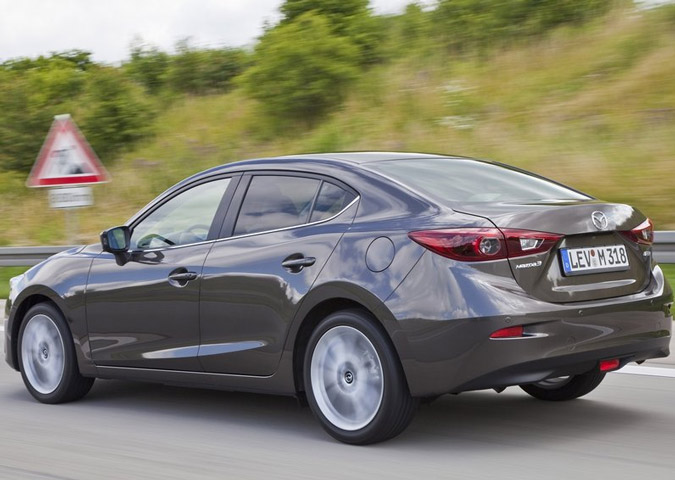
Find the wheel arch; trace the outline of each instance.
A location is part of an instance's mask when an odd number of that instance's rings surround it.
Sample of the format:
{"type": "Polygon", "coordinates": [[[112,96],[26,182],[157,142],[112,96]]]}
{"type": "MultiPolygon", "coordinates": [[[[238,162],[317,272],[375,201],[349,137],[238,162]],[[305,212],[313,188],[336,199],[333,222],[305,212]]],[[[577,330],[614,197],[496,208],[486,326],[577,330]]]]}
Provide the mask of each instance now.
{"type": "Polygon", "coordinates": [[[10,353],[13,366],[17,371],[19,370],[18,353],[18,339],[19,333],[24,317],[29,310],[34,306],[41,303],[50,303],[65,317],[63,308],[59,304],[59,302],[54,300],[54,296],[58,297],[54,292],[48,289],[36,289],[25,295],[13,305],[14,312],[11,316],[12,321],[10,325],[10,333],[11,349],[10,353]]]}
{"type": "Polygon", "coordinates": [[[292,353],[292,367],[294,387],[297,395],[302,396],[304,392],[302,371],[305,353],[309,338],[315,327],[327,316],[339,311],[351,309],[361,310],[376,320],[377,325],[381,328],[398,353],[398,349],[392,337],[395,319],[381,300],[363,288],[353,285],[330,284],[332,285],[323,285],[313,290],[308,298],[304,299],[298,312],[286,343],[286,350],[292,353]]]}

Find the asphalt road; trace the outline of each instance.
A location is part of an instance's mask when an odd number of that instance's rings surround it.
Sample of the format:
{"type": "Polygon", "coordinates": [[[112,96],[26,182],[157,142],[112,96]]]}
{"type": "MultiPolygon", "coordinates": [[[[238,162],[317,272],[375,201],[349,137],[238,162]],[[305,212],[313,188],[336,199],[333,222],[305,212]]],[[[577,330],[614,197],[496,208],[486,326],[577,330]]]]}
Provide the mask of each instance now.
{"type": "Polygon", "coordinates": [[[203,479],[212,478],[245,479],[251,478],[318,479],[425,479],[446,478],[469,479],[596,479],[675,478],[675,378],[611,373],[597,390],[581,400],[558,404],[535,401],[514,387],[502,393],[477,392],[445,397],[421,408],[409,429],[396,439],[375,446],[356,447],[339,444],[323,433],[307,408],[302,408],[291,398],[197,390],[136,383],[98,380],[89,395],[79,402],[56,406],[42,405],[33,400],[23,386],[19,375],[3,363],[0,367],[0,479],[203,479]]]}

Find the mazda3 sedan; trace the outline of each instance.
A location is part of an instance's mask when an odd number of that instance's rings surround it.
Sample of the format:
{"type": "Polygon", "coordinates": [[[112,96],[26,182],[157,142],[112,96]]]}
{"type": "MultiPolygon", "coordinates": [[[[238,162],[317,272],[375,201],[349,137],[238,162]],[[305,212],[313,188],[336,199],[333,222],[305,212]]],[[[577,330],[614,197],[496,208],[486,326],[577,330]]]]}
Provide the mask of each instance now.
{"type": "Polygon", "coordinates": [[[166,191],[123,225],[101,233],[101,244],[76,248],[54,256],[12,280],[5,321],[6,362],[20,373],[29,392],[42,403],[61,403],[86,395],[96,378],[123,379],[297,396],[305,399],[325,431],[345,443],[364,444],[389,439],[407,428],[420,401],[448,393],[519,386],[534,398],[556,401],[575,399],[595,389],[608,371],[670,353],[672,291],[652,257],[653,224],[639,211],[627,205],[608,203],[528,172],[494,162],[440,155],[368,152],[307,155],[262,159],[229,164],[194,175],[166,191]]]}

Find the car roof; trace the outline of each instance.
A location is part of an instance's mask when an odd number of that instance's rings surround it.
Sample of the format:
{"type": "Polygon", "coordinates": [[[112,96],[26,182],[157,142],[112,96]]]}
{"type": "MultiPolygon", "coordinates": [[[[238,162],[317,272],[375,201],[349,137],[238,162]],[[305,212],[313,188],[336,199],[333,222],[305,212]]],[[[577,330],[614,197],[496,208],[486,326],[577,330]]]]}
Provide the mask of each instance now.
{"type": "Polygon", "coordinates": [[[281,167],[285,164],[300,162],[318,162],[324,164],[332,164],[338,166],[356,166],[375,162],[410,159],[431,158],[462,159],[468,159],[464,157],[425,153],[393,152],[360,151],[356,152],[314,153],[261,158],[237,161],[220,165],[198,173],[184,180],[181,184],[201,177],[219,173],[223,173],[233,170],[245,170],[249,167],[255,169],[281,167]]]}
{"type": "Polygon", "coordinates": [[[293,155],[278,157],[275,159],[324,160],[355,164],[360,164],[383,161],[423,158],[449,158],[448,156],[435,154],[421,153],[399,152],[360,151],[356,152],[343,152],[327,153],[309,154],[293,155]]]}
{"type": "Polygon", "coordinates": [[[184,179],[168,189],[162,194],[158,198],[170,193],[188,184],[213,175],[262,170],[302,170],[308,173],[325,173],[325,167],[334,167],[344,169],[359,170],[367,164],[380,162],[400,160],[429,159],[433,158],[437,159],[481,161],[473,158],[454,155],[444,155],[428,153],[404,152],[355,151],[353,152],[314,153],[282,156],[257,158],[226,163],[194,174],[184,179]]]}

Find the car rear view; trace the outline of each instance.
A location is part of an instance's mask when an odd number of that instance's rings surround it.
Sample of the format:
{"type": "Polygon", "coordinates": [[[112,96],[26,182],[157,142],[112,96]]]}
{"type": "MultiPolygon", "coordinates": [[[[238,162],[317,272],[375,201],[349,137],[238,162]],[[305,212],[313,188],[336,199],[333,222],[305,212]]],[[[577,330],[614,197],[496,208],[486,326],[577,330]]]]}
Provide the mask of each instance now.
{"type": "Polygon", "coordinates": [[[652,258],[653,224],[639,211],[627,205],[606,203],[533,174],[494,163],[458,158],[430,158],[372,163],[368,167],[437,204],[439,215],[418,220],[408,237],[427,250],[405,280],[385,303],[399,322],[401,332],[397,345],[413,396],[430,396],[451,392],[519,385],[534,397],[550,400],[566,400],[586,394],[599,384],[605,373],[622,367],[629,362],[668,355],[672,320],[672,290],[652,258]],[[468,227],[459,215],[469,215],[477,220],[468,227]]]}

